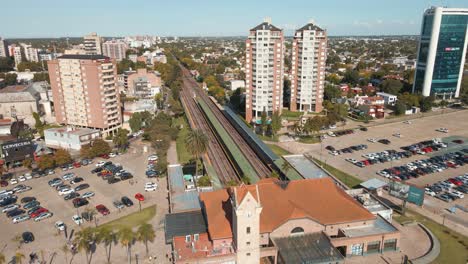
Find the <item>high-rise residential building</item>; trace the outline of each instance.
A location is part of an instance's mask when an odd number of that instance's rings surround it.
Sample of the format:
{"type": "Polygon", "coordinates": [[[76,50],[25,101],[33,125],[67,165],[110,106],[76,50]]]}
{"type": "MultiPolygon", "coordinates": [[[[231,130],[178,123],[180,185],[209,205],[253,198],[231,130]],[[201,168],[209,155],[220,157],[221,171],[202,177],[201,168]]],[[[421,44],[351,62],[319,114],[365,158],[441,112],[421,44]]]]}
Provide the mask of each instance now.
{"type": "Polygon", "coordinates": [[[248,38],[246,41],[246,63],[245,67],[246,77],[246,121],[259,120],[264,110],[270,117],[274,111],[281,112],[283,103],[283,80],[284,40],[283,31],[271,24],[271,20],[267,19],[263,22],[250,30],[248,38]]]}
{"type": "Polygon", "coordinates": [[[87,55],[102,55],[102,39],[101,37],[97,35],[98,34],[94,32],[90,34],[85,36],[84,37],[84,49],[87,55]]]}
{"type": "Polygon", "coordinates": [[[21,47],[13,44],[9,46],[10,54],[12,54],[14,58],[15,63],[15,67],[18,67],[18,64],[22,62],[23,61],[22,56],[21,47]]]}
{"type": "Polygon", "coordinates": [[[117,90],[117,72],[116,61],[101,55],[71,55],[63,55],[55,60],[48,61],[48,68],[54,102],[56,119],[58,123],[62,123],[68,125],[98,129],[105,135],[113,134],[121,125],[120,99],[117,90]]]}
{"type": "Polygon", "coordinates": [[[7,47],[7,45],[6,41],[2,38],[0,36],[0,57],[8,57],[9,55],[7,47]]]}
{"type": "Polygon", "coordinates": [[[38,49],[34,48],[30,45],[25,44],[21,44],[24,50],[25,57],[27,61],[38,62],[39,62],[38,49]]]}
{"type": "Polygon", "coordinates": [[[107,41],[103,43],[102,47],[103,53],[103,55],[118,60],[116,61],[120,61],[126,58],[127,44],[124,42],[120,40],[110,40],[112,41],[107,41]]]}
{"type": "Polygon", "coordinates": [[[413,88],[413,92],[421,93],[424,97],[432,95],[437,98],[448,99],[459,96],[468,43],[468,35],[467,31],[468,17],[468,9],[464,8],[454,8],[432,7],[425,11],[423,16],[415,77],[413,88]]]}
{"type": "Polygon", "coordinates": [[[322,106],[324,87],[325,67],[327,48],[327,38],[326,31],[315,25],[311,22],[296,31],[292,45],[292,57],[291,86],[290,111],[299,111],[322,112],[322,106]]]}

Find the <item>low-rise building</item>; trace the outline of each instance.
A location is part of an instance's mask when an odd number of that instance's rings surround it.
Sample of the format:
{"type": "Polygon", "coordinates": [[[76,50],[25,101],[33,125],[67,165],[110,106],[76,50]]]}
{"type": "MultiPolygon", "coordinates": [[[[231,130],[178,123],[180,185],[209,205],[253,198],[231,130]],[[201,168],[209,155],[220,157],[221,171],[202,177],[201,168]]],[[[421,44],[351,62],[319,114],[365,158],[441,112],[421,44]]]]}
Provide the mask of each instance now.
{"type": "Polygon", "coordinates": [[[52,128],[44,130],[44,135],[46,146],[53,149],[57,149],[62,148],[62,149],[79,151],[82,146],[90,144],[92,140],[101,137],[100,131],[99,130],[87,128],[62,127],[60,128],[52,128]]]}
{"type": "Polygon", "coordinates": [[[138,69],[136,73],[130,73],[126,79],[127,89],[127,95],[141,98],[145,98],[153,96],[152,93],[152,88],[161,88],[161,77],[158,71],[152,71],[148,72],[147,69],[138,69]]]}
{"type": "Polygon", "coordinates": [[[12,134],[11,133],[11,127],[12,123],[11,119],[0,119],[0,136],[4,136],[12,134]]]}
{"type": "Polygon", "coordinates": [[[230,88],[233,92],[234,91],[239,88],[245,88],[245,81],[243,80],[231,80],[230,83],[230,88]]]}
{"type": "Polygon", "coordinates": [[[364,113],[362,114],[368,115],[374,118],[383,118],[385,114],[384,109],[384,100],[382,97],[378,96],[362,96],[356,95],[352,100],[352,105],[357,109],[358,109],[364,113]]]}
{"type": "Polygon", "coordinates": [[[390,93],[381,92],[377,92],[377,94],[375,95],[382,97],[384,100],[384,104],[387,105],[395,105],[395,104],[398,99],[399,98],[395,95],[389,94],[390,93]]]}
{"type": "Polygon", "coordinates": [[[172,242],[175,263],[334,263],[343,263],[346,256],[358,256],[389,251],[398,251],[400,244],[400,231],[380,215],[373,214],[334,183],[330,177],[318,179],[308,179],[284,182],[271,178],[262,180],[253,185],[244,185],[200,194],[202,213],[206,221],[207,231],[200,225],[204,224],[201,218],[194,222],[192,229],[190,221],[184,221],[182,229],[176,227],[183,223],[166,222],[166,241],[172,242]],[[179,230],[178,234],[168,235],[167,230],[179,230]]]}

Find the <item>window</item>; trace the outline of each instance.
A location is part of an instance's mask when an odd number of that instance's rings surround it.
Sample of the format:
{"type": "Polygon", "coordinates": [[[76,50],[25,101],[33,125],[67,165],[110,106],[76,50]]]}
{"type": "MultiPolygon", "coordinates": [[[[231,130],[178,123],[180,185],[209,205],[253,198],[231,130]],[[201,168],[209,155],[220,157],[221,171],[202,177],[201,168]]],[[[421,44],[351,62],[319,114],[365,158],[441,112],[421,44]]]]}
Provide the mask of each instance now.
{"type": "Polygon", "coordinates": [[[353,255],[362,255],[363,249],[363,244],[354,244],[353,246],[352,244],[351,253],[353,255]]]}
{"type": "Polygon", "coordinates": [[[291,232],[292,235],[302,234],[304,233],[304,229],[301,227],[295,227],[291,232]]]}
{"type": "Polygon", "coordinates": [[[249,227],[246,228],[246,233],[249,234],[250,234],[251,230],[251,228],[249,227]]]}
{"type": "Polygon", "coordinates": [[[194,234],[194,241],[198,241],[199,239],[199,234],[194,234]]]}
{"type": "Polygon", "coordinates": [[[396,249],[396,245],[397,241],[396,239],[388,239],[390,240],[385,240],[384,243],[384,251],[390,250],[394,250],[396,249]]]}
{"type": "Polygon", "coordinates": [[[367,253],[379,253],[380,249],[380,241],[372,241],[374,242],[369,242],[367,245],[367,253]]]}
{"type": "Polygon", "coordinates": [[[190,235],[186,235],[185,240],[185,242],[189,243],[190,241],[191,243],[191,236],[190,235]]]}

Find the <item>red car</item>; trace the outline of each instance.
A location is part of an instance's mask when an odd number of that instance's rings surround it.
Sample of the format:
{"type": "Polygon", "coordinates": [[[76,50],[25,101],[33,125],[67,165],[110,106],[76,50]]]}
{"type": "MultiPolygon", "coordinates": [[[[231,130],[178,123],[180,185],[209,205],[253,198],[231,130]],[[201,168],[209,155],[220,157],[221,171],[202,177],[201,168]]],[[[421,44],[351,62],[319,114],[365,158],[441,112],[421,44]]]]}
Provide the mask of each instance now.
{"type": "Polygon", "coordinates": [[[79,162],[74,162],[73,165],[75,168],[80,168],[81,167],[81,163],[79,162]]]}
{"type": "Polygon", "coordinates": [[[144,196],[140,193],[136,193],[138,194],[135,194],[135,199],[137,199],[139,201],[144,201],[145,200],[144,196]]]}
{"type": "Polygon", "coordinates": [[[100,204],[96,206],[96,210],[103,215],[104,215],[104,216],[109,214],[110,212],[104,205],[100,204]]]}
{"type": "Polygon", "coordinates": [[[40,215],[42,213],[47,212],[49,211],[45,208],[42,207],[37,210],[31,213],[30,216],[32,218],[34,218],[40,215]]]}
{"type": "Polygon", "coordinates": [[[5,187],[8,186],[8,182],[4,180],[2,180],[1,182],[0,180],[0,185],[1,187],[5,187]]]}
{"type": "Polygon", "coordinates": [[[464,185],[462,184],[464,183],[456,179],[451,178],[449,179],[448,180],[448,181],[458,186],[464,185]]]}
{"type": "Polygon", "coordinates": [[[100,156],[100,157],[105,159],[109,159],[109,155],[107,154],[103,154],[101,155],[100,156]]]}
{"type": "Polygon", "coordinates": [[[463,140],[459,139],[451,141],[458,144],[462,144],[465,142],[463,140]]]}

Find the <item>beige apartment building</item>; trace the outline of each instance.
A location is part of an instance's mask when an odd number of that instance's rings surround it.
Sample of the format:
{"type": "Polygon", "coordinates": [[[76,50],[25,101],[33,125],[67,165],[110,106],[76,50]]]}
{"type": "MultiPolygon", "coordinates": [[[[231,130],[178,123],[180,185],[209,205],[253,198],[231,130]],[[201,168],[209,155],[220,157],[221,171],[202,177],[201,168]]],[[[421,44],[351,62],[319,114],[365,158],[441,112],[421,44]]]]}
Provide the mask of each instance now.
{"type": "Polygon", "coordinates": [[[327,36],[326,31],[311,23],[308,24],[297,30],[296,30],[292,46],[291,88],[290,107],[290,111],[318,112],[322,112],[322,106],[324,89],[325,75],[325,68],[327,48],[327,36]]]}
{"type": "Polygon", "coordinates": [[[48,67],[55,109],[56,119],[58,123],[80,127],[94,128],[100,130],[104,136],[114,133],[121,125],[121,121],[120,100],[116,85],[117,79],[117,74],[116,61],[101,55],[64,55],[54,60],[48,62],[48,67]]]}
{"type": "Polygon", "coordinates": [[[102,44],[103,55],[109,57],[118,61],[125,59],[126,55],[127,48],[127,44],[122,40],[109,40],[111,41],[107,41],[102,44]]]}
{"type": "Polygon", "coordinates": [[[97,33],[94,32],[90,34],[83,37],[84,41],[84,49],[86,54],[91,55],[102,55],[102,41],[103,43],[102,37],[98,36],[97,33]]]}
{"type": "Polygon", "coordinates": [[[246,120],[249,122],[259,120],[264,110],[270,117],[275,110],[281,112],[283,105],[283,80],[284,40],[283,31],[271,24],[271,20],[267,19],[263,23],[250,30],[248,38],[246,41],[246,60],[245,64],[246,82],[246,120]]]}

